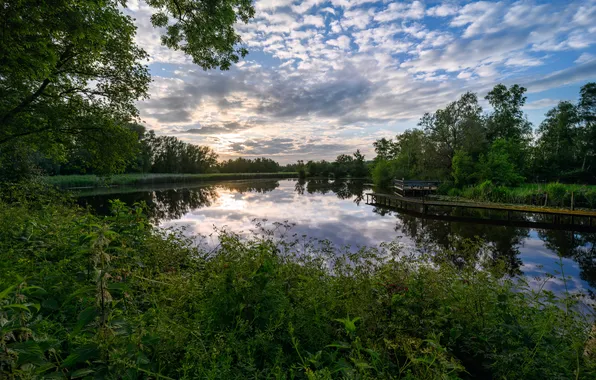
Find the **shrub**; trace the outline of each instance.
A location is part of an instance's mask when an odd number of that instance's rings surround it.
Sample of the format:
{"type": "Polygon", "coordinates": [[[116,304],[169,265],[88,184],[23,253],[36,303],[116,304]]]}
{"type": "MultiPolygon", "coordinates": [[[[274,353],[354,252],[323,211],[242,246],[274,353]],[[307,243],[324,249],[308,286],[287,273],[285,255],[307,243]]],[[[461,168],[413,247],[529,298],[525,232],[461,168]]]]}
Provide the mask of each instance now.
{"type": "Polygon", "coordinates": [[[376,163],[372,172],[372,178],[375,185],[384,188],[388,187],[391,183],[394,178],[394,171],[391,162],[387,161],[380,161],[376,163]]]}
{"type": "Polygon", "coordinates": [[[0,226],[0,378],[181,378],[281,378],[320,379],[343,378],[407,378],[411,379],[466,378],[595,378],[595,359],[583,353],[593,317],[581,315],[577,296],[556,297],[553,293],[529,286],[523,279],[503,279],[484,258],[482,243],[467,240],[458,245],[458,250],[418,256],[402,255],[398,244],[386,244],[353,252],[340,252],[326,242],[281,241],[268,231],[248,239],[218,230],[219,248],[202,251],[180,232],[156,230],[147,223],[141,204],[131,208],[114,201],[112,216],[100,218],[59,202],[41,205],[0,203],[0,218],[11,221],[0,226]]]}
{"type": "Polygon", "coordinates": [[[546,187],[546,192],[548,195],[548,203],[557,206],[562,206],[567,199],[568,194],[566,186],[557,182],[555,183],[549,183],[546,187]]]}

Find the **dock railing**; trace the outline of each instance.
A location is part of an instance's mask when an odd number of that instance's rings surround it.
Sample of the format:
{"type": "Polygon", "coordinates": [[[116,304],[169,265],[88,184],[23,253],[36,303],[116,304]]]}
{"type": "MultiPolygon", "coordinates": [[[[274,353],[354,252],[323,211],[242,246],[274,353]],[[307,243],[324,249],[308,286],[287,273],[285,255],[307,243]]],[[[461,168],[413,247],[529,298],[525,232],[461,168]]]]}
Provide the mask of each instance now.
{"type": "Polygon", "coordinates": [[[393,183],[396,188],[402,192],[409,191],[416,191],[420,190],[429,191],[436,191],[440,185],[442,181],[430,180],[413,180],[395,179],[393,183]]]}

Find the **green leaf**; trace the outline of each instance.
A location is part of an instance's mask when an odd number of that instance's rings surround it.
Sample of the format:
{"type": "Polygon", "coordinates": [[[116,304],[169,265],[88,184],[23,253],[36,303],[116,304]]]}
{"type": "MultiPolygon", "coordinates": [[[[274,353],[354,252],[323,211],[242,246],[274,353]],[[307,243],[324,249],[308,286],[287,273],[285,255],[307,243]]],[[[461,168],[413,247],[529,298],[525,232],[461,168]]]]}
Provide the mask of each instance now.
{"type": "Polygon", "coordinates": [[[87,308],[80,312],[78,318],[77,323],[73,331],[74,335],[78,333],[89,323],[97,316],[97,308],[94,306],[92,306],[87,308]]]}
{"type": "Polygon", "coordinates": [[[78,348],[65,359],[62,364],[62,368],[68,368],[78,363],[84,362],[90,359],[97,357],[99,353],[98,347],[94,344],[88,344],[78,348]]]}
{"type": "Polygon", "coordinates": [[[84,368],[86,369],[80,369],[73,372],[70,377],[73,379],[80,378],[94,373],[95,372],[94,370],[89,368],[84,368]]]}
{"type": "Polygon", "coordinates": [[[47,299],[43,300],[42,305],[44,308],[52,310],[58,310],[58,304],[56,300],[52,298],[47,299]]]}
{"type": "Polygon", "coordinates": [[[14,285],[7,288],[1,292],[0,293],[0,299],[6,298],[13,290],[15,287],[14,285]]]}

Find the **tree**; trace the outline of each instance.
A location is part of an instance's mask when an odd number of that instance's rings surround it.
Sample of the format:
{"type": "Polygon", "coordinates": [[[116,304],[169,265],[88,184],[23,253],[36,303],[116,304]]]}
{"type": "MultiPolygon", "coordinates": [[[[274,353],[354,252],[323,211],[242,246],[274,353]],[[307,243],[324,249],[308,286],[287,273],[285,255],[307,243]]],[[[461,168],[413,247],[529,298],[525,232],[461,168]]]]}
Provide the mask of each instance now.
{"type": "Polygon", "coordinates": [[[473,183],[476,176],[476,168],[475,163],[472,157],[466,152],[462,150],[458,150],[453,158],[452,167],[452,174],[454,181],[455,185],[460,187],[466,185],[473,183]]]}
{"type": "MultiPolygon", "coordinates": [[[[22,0],[6,2],[0,8],[0,116],[0,154],[19,148],[25,157],[32,152],[38,152],[61,160],[72,147],[84,145],[90,154],[89,161],[104,171],[121,171],[134,156],[135,134],[125,126],[137,117],[136,101],[146,97],[150,77],[146,66],[141,63],[148,55],[134,43],[136,29],[131,18],[123,14],[120,6],[126,2],[113,0],[49,1],[22,0]]],[[[168,25],[161,41],[167,46],[181,50],[193,57],[193,61],[206,69],[217,67],[226,69],[247,52],[237,44],[241,41],[232,27],[236,21],[247,21],[255,13],[249,0],[152,0],[147,3],[157,11],[151,19],[156,26],[168,25]]]]}
{"type": "Polygon", "coordinates": [[[596,83],[592,82],[583,86],[580,91],[580,100],[578,106],[579,116],[581,124],[580,151],[582,163],[581,170],[586,172],[588,177],[593,181],[596,176],[596,83]]]}
{"type": "Polygon", "coordinates": [[[508,140],[502,139],[498,139],[493,142],[489,151],[486,155],[481,155],[478,165],[478,175],[481,182],[486,181],[490,181],[497,185],[512,186],[516,186],[523,182],[524,178],[523,176],[519,174],[508,153],[508,140]]]}
{"type": "Polygon", "coordinates": [[[580,168],[580,147],[578,138],[580,135],[578,110],[575,105],[569,102],[560,102],[557,106],[547,112],[546,118],[541,124],[538,130],[540,136],[537,142],[537,159],[542,170],[542,175],[550,179],[559,178],[569,172],[580,168]]]}
{"type": "Polygon", "coordinates": [[[482,150],[484,139],[484,129],[482,115],[482,109],[478,103],[477,95],[467,91],[458,101],[450,103],[445,109],[439,109],[433,114],[425,114],[419,122],[429,140],[434,147],[435,156],[433,161],[446,173],[450,172],[453,158],[457,150],[462,149],[466,151],[477,153],[482,150]]]}
{"type": "Polygon", "coordinates": [[[376,153],[375,162],[382,160],[390,160],[395,158],[396,150],[396,146],[392,141],[385,138],[381,138],[381,139],[374,142],[373,145],[376,153]]]}
{"type": "Polygon", "coordinates": [[[395,144],[397,153],[394,160],[395,174],[397,178],[418,178],[425,175],[427,171],[425,156],[426,148],[426,138],[423,131],[419,130],[406,130],[405,132],[397,136],[395,144]]]}
{"type": "Polygon", "coordinates": [[[527,89],[516,84],[508,88],[502,84],[498,84],[489,92],[485,98],[495,110],[489,116],[487,120],[487,136],[490,143],[494,142],[496,139],[523,140],[527,140],[531,138],[531,123],[526,119],[522,108],[525,104],[526,98],[524,95],[527,89]]]}
{"type": "Polygon", "coordinates": [[[369,175],[369,170],[365,161],[365,157],[359,150],[355,150],[357,151],[353,154],[354,159],[352,160],[351,176],[356,177],[365,177],[369,175]]]}

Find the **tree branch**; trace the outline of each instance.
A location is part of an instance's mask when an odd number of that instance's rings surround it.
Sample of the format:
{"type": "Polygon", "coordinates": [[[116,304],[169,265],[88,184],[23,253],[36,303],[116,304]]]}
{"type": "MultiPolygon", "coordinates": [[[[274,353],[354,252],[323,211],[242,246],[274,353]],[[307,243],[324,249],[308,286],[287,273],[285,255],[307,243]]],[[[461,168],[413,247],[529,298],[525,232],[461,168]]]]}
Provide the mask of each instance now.
{"type": "MultiPolygon", "coordinates": [[[[36,100],[39,96],[43,94],[45,90],[52,80],[49,77],[44,80],[40,86],[35,92],[31,94],[21,101],[21,103],[1,117],[0,124],[4,124],[7,122],[17,114],[23,110],[29,105],[36,100]]],[[[56,65],[56,70],[60,69],[63,65],[69,61],[71,57],[70,55],[71,47],[69,46],[61,55],[59,60],[56,65]]]]}

